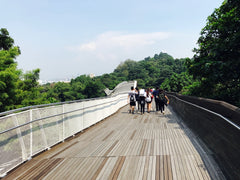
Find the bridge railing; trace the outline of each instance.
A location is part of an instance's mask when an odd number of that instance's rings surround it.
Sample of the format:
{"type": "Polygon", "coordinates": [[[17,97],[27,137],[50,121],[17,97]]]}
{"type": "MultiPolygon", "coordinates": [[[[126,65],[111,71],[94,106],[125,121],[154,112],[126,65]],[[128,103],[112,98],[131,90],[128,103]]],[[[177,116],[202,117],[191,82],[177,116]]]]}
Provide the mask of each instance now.
{"type": "MultiPolygon", "coordinates": [[[[178,97],[174,94],[167,94],[170,100],[170,104],[173,109],[182,119],[185,123],[195,134],[200,140],[202,140],[209,150],[211,151],[212,155],[227,178],[232,179],[240,179],[240,126],[222,115],[206,108],[202,106],[197,105],[188,101],[181,99],[180,100],[181,96],[178,97]]],[[[197,103],[202,105],[206,104],[207,99],[190,97],[184,98],[197,103]]]]}
{"type": "MultiPolygon", "coordinates": [[[[20,109],[22,112],[15,113],[9,112],[11,113],[0,118],[0,177],[3,177],[8,172],[20,164],[30,159],[35,155],[57,144],[100,121],[114,113],[127,104],[127,91],[123,92],[114,95],[102,98],[87,99],[83,100],[64,103],[55,103],[48,107],[38,106],[34,106],[20,109]]],[[[128,88],[129,87],[134,83],[129,83],[128,88]]],[[[4,113],[0,114],[4,115],[4,113]]]]}

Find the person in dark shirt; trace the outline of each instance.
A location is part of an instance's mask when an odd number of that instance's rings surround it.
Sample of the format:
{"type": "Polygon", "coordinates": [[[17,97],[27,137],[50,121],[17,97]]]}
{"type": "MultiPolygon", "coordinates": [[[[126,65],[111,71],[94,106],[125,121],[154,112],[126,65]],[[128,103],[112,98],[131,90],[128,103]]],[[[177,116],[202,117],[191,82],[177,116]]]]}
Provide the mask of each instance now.
{"type": "Polygon", "coordinates": [[[165,108],[165,104],[167,106],[169,104],[169,100],[165,93],[163,89],[159,89],[159,109],[163,115],[165,112],[164,113],[165,108]]]}
{"type": "Polygon", "coordinates": [[[136,92],[135,97],[136,97],[137,109],[139,112],[140,108],[140,102],[139,91],[138,87],[135,88],[136,92]]]}
{"type": "Polygon", "coordinates": [[[154,100],[155,100],[156,111],[159,111],[160,110],[159,97],[158,98],[159,92],[159,87],[155,87],[157,88],[153,91],[154,100]]]}
{"type": "Polygon", "coordinates": [[[145,103],[146,97],[146,93],[145,89],[140,89],[139,94],[141,109],[140,113],[141,111],[141,115],[144,114],[145,110],[145,103]]]}

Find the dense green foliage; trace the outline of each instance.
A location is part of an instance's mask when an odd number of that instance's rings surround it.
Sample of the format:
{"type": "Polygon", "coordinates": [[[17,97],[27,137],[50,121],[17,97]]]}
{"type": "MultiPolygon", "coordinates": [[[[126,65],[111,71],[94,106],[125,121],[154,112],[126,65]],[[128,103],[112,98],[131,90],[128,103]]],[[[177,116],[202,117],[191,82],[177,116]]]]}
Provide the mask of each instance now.
{"type": "Polygon", "coordinates": [[[206,26],[202,29],[201,34],[198,40],[198,48],[194,49],[195,54],[193,59],[186,58],[180,59],[175,59],[166,53],[155,54],[153,57],[147,57],[143,60],[135,61],[129,59],[119,64],[117,68],[112,73],[106,74],[92,78],[86,75],[82,75],[74,79],[69,83],[58,82],[40,86],[38,82],[40,71],[39,69],[24,73],[17,68],[16,57],[21,54],[19,47],[14,46],[14,41],[9,35],[7,29],[0,29],[0,112],[20,107],[41,104],[90,98],[105,96],[104,89],[107,88],[112,89],[119,83],[123,81],[137,80],[139,88],[155,87],[159,86],[165,90],[190,95],[212,98],[226,101],[240,107],[240,25],[240,4],[239,0],[227,0],[208,17],[206,26]]]}
{"type": "Polygon", "coordinates": [[[180,92],[186,95],[190,88],[189,86],[193,84],[193,80],[192,76],[190,76],[187,72],[183,72],[180,74],[174,73],[170,78],[166,78],[165,81],[161,84],[161,88],[166,90],[170,92],[180,92]]]}
{"type": "Polygon", "coordinates": [[[14,41],[9,35],[9,33],[6,28],[2,28],[1,30],[0,28],[0,50],[8,50],[13,46],[14,42],[14,41]]]}
{"type": "Polygon", "coordinates": [[[2,111],[8,109],[14,108],[15,101],[17,97],[17,88],[20,72],[21,71],[17,70],[17,65],[15,61],[14,60],[20,53],[20,51],[18,47],[13,47],[13,43],[14,43],[13,39],[9,36],[8,31],[5,29],[1,29],[0,32],[0,111],[2,111]]]}
{"type": "Polygon", "coordinates": [[[120,81],[127,80],[125,81],[133,80],[137,80],[138,82],[138,86],[143,87],[155,87],[160,85],[166,78],[170,78],[170,76],[174,73],[180,73],[186,70],[184,65],[185,59],[175,59],[171,56],[165,53],[161,52],[159,55],[155,54],[154,57],[148,57],[143,60],[137,62],[132,60],[127,60],[119,65],[114,71],[114,72],[110,74],[111,76],[120,81]]]}
{"type": "Polygon", "coordinates": [[[138,80],[138,86],[143,87],[153,87],[158,86],[165,80],[163,79],[169,78],[173,74],[184,72],[186,70],[184,65],[185,59],[178,59],[174,60],[171,56],[165,53],[161,53],[158,55],[156,55],[152,58],[149,57],[137,62],[132,60],[127,60],[119,65],[113,72],[109,74],[105,74],[92,78],[86,75],[82,75],[74,79],[72,79],[70,83],[66,83],[60,82],[48,84],[43,85],[41,92],[42,94],[46,93],[45,98],[50,102],[68,101],[81,99],[98,97],[105,96],[104,89],[107,88],[112,89],[118,84],[123,81],[138,80]]]}
{"type": "Polygon", "coordinates": [[[95,78],[89,78],[91,77],[84,75],[82,75],[74,79],[72,79],[70,83],[59,82],[53,83],[49,83],[42,86],[43,88],[41,92],[46,93],[46,97],[48,101],[52,103],[62,101],[60,102],[69,101],[82,99],[100,97],[105,95],[104,91],[105,87],[100,81],[99,79],[95,78]]]}
{"type": "Polygon", "coordinates": [[[40,93],[37,81],[39,77],[40,70],[38,69],[32,71],[25,74],[23,74],[21,70],[17,69],[16,57],[20,55],[20,50],[18,46],[14,46],[14,40],[10,37],[8,31],[3,28],[0,31],[0,111],[4,111],[24,106],[39,104],[44,102],[41,94],[40,93]]]}
{"type": "Polygon", "coordinates": [[[202,29],[200,39],[199,37],[198,42],[199,48],[194,50],[195,54],[193,60],[189,60],[187,64],[189,72],[193,77],[199,81],[192,94],[204,97],[208,97],[223,100],[236,105],[240,106],[240,37],[240,0],[228,0],[223,3],[221,7],[215,10],[208,18],[206,26],[202,29]]]}

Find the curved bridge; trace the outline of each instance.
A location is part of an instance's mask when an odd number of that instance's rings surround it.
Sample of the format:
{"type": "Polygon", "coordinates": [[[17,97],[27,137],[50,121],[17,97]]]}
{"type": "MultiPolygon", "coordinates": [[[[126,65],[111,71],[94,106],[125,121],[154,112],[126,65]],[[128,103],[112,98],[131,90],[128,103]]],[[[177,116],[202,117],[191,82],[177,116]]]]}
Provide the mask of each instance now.
{"type": "MultiPolygon", "coordinates": [[[[156,112],[146,113],[140,116],[140,113],[132,114],[128,114],[127,96],[130,86],[134,86],[134,82],[129,82],[118,88],[122,90],[109,97],[70,102],[61,104],[53,104],[49,107],[33,107],[20,113],[10,114],[1,118],[0,168],[1,176],[5,179],[124,179],[195,179],[233,179],[239,176],[239,171],[238,167],[233,167],[232,171],[228,169],[228,166],[223,166],[215,152],[211,145],[206,144],[206,142],[183,118],[187,113],[188,109],[193,110],[185,105],[173,95],[169,95],[172,106],[167,107],[165,116],[156,112]],[[176,109],[185,113],[179,113],[176,109]]],[[[236,127],[227,123],[227,126],[234,129],[234,137],[239,135],[239,130],[237,124],[236,127]]],[[[238,147],[238,141],[234,143],[234,148],[238,147]]],[[[214,136],[210,136],[211,142],[214,142],[214,136]]],[[[217,119],[212,115],[210,119],[217,119]]],[[[237,154],[234,158],[240,158],[237,154]]],[[[227,158],[223,159],[227,163],[227,158]]],[[[234,160],[233,164],[237,165],[234,160]]],[[[202,111],[198,112],[202,115],[202,111]]]]}

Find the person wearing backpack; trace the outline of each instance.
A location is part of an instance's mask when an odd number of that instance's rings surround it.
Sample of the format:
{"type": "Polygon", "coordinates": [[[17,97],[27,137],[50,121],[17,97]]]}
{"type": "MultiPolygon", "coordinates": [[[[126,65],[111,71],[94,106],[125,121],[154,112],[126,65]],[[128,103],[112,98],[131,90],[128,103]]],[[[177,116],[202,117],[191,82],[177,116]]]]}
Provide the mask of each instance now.
{"type": "Polygon", "coordinates": [[[157,88],[153,91],[154,101],[155,99],[156,112],[160,110],[159,107],[159,87],[155,87],[157,88]]]}
{"type": "Polygon", "coordinates": [[[139,112],[140,108],[140,104],[139,91],[138,87],[135,88],[136,92],[135,97],[136,99],[136,103],[137,109],[139,112]]]}
{"type": "Polygon", "coordinates": [[[128,103],[130,104],[130,108],[129,113],[135,114],[134,113],[134,109],[136,105],[136,99],[135,95],[136,93],[133,86],[132,88],[131,86],[131,90],[128,95],[128,103]]]}
{"type": "Polygon", "coordinates": [[[141,107],[141,115],[144,114],[145,110],[145,104],[146,94],[145,89],[140,89],[139,94],[140,103],[141,107]]]}
{"type": "Polygon", "coordinates": [[[163,89],[159,89],[159,110],[160,110],[162,114],[164,114],[165,106],[166,104],[166,107],[169,103],[169,100],[165,93],[163,89]]]}

